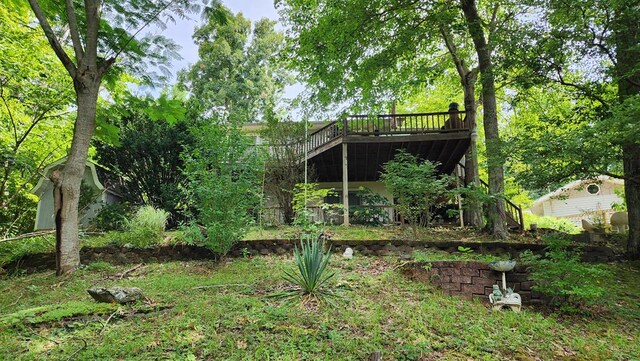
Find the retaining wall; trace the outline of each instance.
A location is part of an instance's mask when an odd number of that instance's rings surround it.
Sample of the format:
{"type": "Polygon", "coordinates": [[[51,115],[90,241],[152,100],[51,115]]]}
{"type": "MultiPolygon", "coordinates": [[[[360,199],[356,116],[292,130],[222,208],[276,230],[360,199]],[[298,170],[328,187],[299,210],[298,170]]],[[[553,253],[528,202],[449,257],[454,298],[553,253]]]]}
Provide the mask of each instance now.
{"type": "MultiPolygon", "coordinates": [[[[446,295],[457,296],[469,299],[478,300],[488,303],[488,296],[492,293],[493,285],[499,284],[502,290],[501,273],[491,270],[487,263],[462,261],[434,261],[432,262],[413,262],[404,266],[401,271],[412,280],[426,282],[440,288],[446,295]]],[[[511,271],[506,273],[507,287],[511,287],[515,292],[520,294],[523,304],[538,304],[543,303],[542,295],[532,290],[534,282],[529,279],[529,272],[525,266],[518,265],[511,271]]]]}
{"type": "MultiPolygon", "coordinates": [[[[394,240],[379,240],[375,241],[359,240],[327,240],[334,252],[343,252],[346,247],[352,247],[358,255],[369,256],[404,255],[408,257],[414,251],[440,250],[454,253],[458,253],[458,246],[470,248],[476,253],[496,255],[505,258],[515,258],[524,250],[531,250],[535,253],[543,253],[545,245],[535,243],[483,242],[461,242],[457,241],[445,242],[394,240]]],[[[206,259],[216,260],[219,256],[202,246],[180,246],[160,246],[150,249],[139,249],[111,246],[93,248],[85,247],[81,249],[81,263],[86,264],[96,261],[102,261],[118,264],[158,262],[206,259]]],[[[235,257],[249,255],[253,256],[275,254],[280,255],[291,254],[298,242],[290,240],[263,240],[259,241],[242,241],[237,243],[228,255],[235,257]]],[[[12,273],[19,269],[28,272],[50,269],[55,269],[55,257],[52,253],[28,255],[3,267],[5,271],[12,273]]],[[[621,258],[611,249],[604,246],[585,246],[582,259],[589,262],[607,262],[614,261],[621,258]]]]}

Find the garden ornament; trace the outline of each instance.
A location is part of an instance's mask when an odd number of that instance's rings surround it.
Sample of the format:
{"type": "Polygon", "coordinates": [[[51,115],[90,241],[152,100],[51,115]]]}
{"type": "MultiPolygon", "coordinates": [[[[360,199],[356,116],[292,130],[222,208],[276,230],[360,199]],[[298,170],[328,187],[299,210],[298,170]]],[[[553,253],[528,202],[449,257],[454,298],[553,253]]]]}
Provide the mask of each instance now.
{"type": "Polygon", "coordinates": [[[493,290],[492,294],[489,295],[490,301],[493,305],[494,302],[502,300],[503,296],[502,292],[500,291],[499,286],[500,285],[497,284],[493,285],[493,290]]]}
{"type": "Polygon", "coordinates": [[[497,261],[489,263],[490,268],[494,270],[502,273],[502,289],[504,290],[504,294],[501,292],[498,284],[494,285],[492,294],[489,295],[489,299],[494,311],[501,310],[505,308],[508,308],[515,312],[520,312],[521,308],[521,298],[518,293],[514,293],[512,289],[506,287],[506,277],[505,273],[512,270],[515,266],[516,262],[513,260],[507,260],[505,261],[497,261]]]}
{"type": "Polygon", "coordinates": [[[344,258],[347,259],[352,259],[353,257],[353,249],[349,247],[347,247],[344,252],[343,255],[344,258]]]}

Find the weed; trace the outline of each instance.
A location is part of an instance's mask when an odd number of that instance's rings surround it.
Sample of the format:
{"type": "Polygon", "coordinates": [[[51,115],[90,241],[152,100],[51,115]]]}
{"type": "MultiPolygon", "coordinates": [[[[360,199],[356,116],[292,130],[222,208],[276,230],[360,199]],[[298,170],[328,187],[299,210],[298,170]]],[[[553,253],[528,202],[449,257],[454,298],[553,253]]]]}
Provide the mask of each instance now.
{"type": "Polygon", "coordinates": [[[533,289],[547,295],[551,298],[551,304],[567,311],[580,309],[580,305],[591,304],[601,301],[608,291],[605,285],[610,284],[611,273],[604,265],[584,263],[580,261],[581,250],[569,250],[570,242],[560,238],[552,237],[546,237],[547,249],[544,257],[534,254],[530,251],[526,251],[521,254],[521,259],[531,264],[532,271],[530,277],[535,283],[533,289]]]}

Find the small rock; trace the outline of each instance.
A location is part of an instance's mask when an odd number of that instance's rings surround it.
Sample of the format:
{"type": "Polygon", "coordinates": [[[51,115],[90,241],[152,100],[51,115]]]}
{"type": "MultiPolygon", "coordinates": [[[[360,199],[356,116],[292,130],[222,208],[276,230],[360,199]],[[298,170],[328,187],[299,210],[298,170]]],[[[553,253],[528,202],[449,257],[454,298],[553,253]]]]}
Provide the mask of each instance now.
{"type": "Polygon", "coordinates": [[[95,287],[90,288],[86,291],[98,302],[109,303],[115,303],[124,304],[134,302],[142,298],[143,296],[141,289],[136,287],[128,288],[115,287],[111,288],[95,287]]]}
{"type": "Polygon", "coordinates": [[[347,259],[352,259],[353,257],[353,249],[349,247],[347,247],[344,252],[343,255],[344,258],[347,259]]]}

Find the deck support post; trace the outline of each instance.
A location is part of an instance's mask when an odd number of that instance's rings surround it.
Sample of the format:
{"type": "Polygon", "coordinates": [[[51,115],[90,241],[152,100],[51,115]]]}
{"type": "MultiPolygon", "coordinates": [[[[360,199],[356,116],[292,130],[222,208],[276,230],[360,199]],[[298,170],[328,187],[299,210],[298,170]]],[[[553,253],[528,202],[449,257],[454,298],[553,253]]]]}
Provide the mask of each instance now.
{"type": "MultiPolygon", "coordinates": [[[[460,225],[461,227],[465,227],[464,218],[463,199],[459,192],[456,195],[458,206],[460,225]]],[[[460,184],[461,180],[464,180],[464,177],[462,169],[459,164],[455,166],[456,180],[456,187],[460,189],[460,184]]],[[[463,160],[464,162],[464,158],[463,156],[463,160]]]]}
{"type": "Polygon", "coordinates": [[[342,168],[343,172],[342,176],[343,176],[342,182],[343,194],[343,203],[344,211],[343,218],[343,226],[350,226],[349,219],[349,201],[348,192],[349,188],[348,181],[348,170],[347,145],[343,139],[342,148],[342,168]]]}

